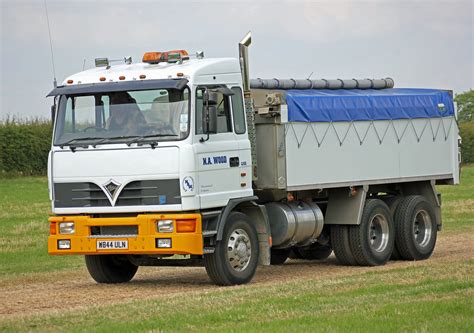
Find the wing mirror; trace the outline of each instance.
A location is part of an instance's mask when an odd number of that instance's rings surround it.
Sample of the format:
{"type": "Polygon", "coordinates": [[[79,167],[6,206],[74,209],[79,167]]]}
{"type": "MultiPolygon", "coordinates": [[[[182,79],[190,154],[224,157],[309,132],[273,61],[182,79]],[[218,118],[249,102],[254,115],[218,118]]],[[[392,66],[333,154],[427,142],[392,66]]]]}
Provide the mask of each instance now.
{"type": "Polygon", "coordinates": [[[201,137],[200,142],[206,142],[209,138],[209,134],[217,134],[217,117],[218,119],[217,110],[217,105],[219,98],[219,94],[222,94],[226,98],[234,94],[229,88],[225,87],[219,87],[212,89],[205,89],[203,96],[204,116],[202,122],[203,133],[207,135],[206,139],[202,138],[201,137]]]}
{"type": "Polygon", "coordinates": [[[51,106],[51,123],[54,125],[56,114],[56,105],[54,104],[52,105],[51,106]]]}
{"type": "Polygon", "coordinates": [[[213,91],[207,90],[207,88],[204,94],[203,99],[205,110],[205,116],[203,120],[203,132],[206,134],[213,134],[217,133],[217,111],[218,93],[213,91]]]}

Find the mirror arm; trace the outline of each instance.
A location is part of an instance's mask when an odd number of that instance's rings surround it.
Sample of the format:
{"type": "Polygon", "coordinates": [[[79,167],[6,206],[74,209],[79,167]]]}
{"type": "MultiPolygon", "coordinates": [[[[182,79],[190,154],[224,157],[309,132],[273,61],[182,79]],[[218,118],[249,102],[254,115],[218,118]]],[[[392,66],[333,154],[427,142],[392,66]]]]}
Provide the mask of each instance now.
{"type": "Polygon", "coordinates": [[[210,135],[209,134],[209,103],[208,90],[209,89],[205,88],[204,98],[205,106],[206,114],[205,112],[206,122],[206,133],[207,135],[205,139],[202,136],[199,141],[201,143],[203,143],[209,140],[210,135]]]}
{"type": "Polygon", "coordinates": [[[201,137],[199,141],[200,143],[204,143],[204,142],[208,141],[210,136],[209,137],[209,133],[208,131],[206,138],[202,137],[201,137]]]}

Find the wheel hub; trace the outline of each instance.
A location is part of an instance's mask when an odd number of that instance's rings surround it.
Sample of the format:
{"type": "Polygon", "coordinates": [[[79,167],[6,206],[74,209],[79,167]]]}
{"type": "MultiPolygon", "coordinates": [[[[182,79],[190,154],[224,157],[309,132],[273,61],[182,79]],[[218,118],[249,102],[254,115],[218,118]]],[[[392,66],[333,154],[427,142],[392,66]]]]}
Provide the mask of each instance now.
{"type": "Polygon", "coordinates": [[[227,248],[227,255],[229,263],[232,268],[237,271],[242,271],[246,269],[249,264],[251,256],[251,246],[250,239],[248,235],[244,230],[240,229],[235,229],[231,234],[228,241],[227,248]]]}
{"type": "Polygon", "coordinates": [[[429,214],[425,210],[421,210],[416,213],[413,226],[413,230],[414,238],[417,244],[421,247],[427,246],[431,239],[432,231],[432,222],[429,214]]]}
{"type": "Polygon", "coordinates": [[[383,252],[386,248],[388,244],[389,236],[389,228],[387,219],[381,214],[376,214],[372,219],[369,225],[369,242],[372,249],[377,252],[383,252]]]}

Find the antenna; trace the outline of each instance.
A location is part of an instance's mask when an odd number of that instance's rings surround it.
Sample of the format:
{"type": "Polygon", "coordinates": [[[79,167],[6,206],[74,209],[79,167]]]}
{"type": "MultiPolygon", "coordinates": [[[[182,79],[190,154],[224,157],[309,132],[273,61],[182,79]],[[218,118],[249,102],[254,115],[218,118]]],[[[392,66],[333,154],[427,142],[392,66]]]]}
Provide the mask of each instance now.
{"type": "Polygon", "coordinates": [[[53,85],[55,89],[57,87],[57,83],[56,76],[54,59],[53,46],[52,41],[50,28],[48,11],[47,4],[46,0],[44,0],[44,4],[46,15],[48,31],[50,47],[51,57],[53,73],[53,85]]]}
{"type": "Polygon", "coordinates": [[[82,69],[84,72],[86,61],[86,60],[84,57],[83,61],[83,65],[82,69]]]}
{"type": "Polygon", "coordinates": [[[309,80],[313,74],[315,72],[311,72],[307,78],[307,80],[309,80]]]}

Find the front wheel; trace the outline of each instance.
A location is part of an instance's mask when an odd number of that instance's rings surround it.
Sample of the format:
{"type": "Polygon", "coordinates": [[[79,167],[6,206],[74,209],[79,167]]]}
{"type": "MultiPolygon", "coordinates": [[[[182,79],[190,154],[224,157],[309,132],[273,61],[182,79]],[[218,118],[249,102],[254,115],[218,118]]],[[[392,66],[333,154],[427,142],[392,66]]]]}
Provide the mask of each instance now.
{"type": "Polygon", "coordinates": [[[86,266],[90,275],[96,282],[109,284],[118,283],[122,283],[130,281],[135,275],[139,267],[133,264],[123,255],[86,255],[85,258],[86,266]]]}
{"type": "Polygon", "coordinates": [[[217,242],[214,253],[204,255],[204,264],[208,275],[215,284],[222,285],[232,285],[248,283],[253,277],[256,271],[259,253],[257,233],[254,226],[247,215],[237,212],[232,212],[225,222],[224,232],[222,240],[217,242]]]}

